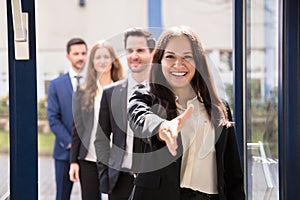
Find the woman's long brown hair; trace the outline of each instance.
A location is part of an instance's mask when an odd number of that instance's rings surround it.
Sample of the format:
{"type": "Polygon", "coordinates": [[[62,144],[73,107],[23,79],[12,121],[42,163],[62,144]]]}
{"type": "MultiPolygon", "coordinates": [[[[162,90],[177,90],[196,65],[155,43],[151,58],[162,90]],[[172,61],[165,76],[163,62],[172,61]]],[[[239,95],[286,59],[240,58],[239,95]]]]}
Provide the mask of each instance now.
{"type": "Polygon", "coordinates": [[[162,106],[166,108],[167,114],[167,118],[172,119],[177,116],[177,111],[175,101],[175,95],[172,91],[172,87],[168,83],[165,78],[162,72],[161,62],[167,45],[170,40],[175,37],[186,37],[189,41],[191,45],[194,61],[195,59],[196,70],[195,74],[190,83],[199,101],[204,103],[207,112],[210,118],[214,124],[219,125],[229,125],[228,118],[226,108],[223,103],[221,99],[218,95],[216,91],[214,83],[207,60],[205,54],[204,50],[200,41],[198,37],[189,27],[183,26],[177,26],[179,27],[174,27],[167,30],[161,35],[158,41],[153,55],[152,66],[150,74],[149,87],[150,85],[150,91],[157,99],[162,106]]]}

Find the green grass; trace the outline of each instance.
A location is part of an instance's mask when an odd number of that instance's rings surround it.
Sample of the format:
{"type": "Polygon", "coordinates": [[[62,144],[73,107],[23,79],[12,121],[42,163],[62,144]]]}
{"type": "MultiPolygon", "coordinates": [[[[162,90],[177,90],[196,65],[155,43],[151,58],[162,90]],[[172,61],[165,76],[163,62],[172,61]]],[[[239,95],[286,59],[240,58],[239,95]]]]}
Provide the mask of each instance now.
{"type": "MultiPolygon", "coordinates": [[[[51,154],[53,150],[54,140],[55,139],[54,134],[50,133],[43,133],[39,132],[38,135],[38,149],[39,153],[46,154],[51,154]]],[[[6,152],[10,151],[9,150],[9,134],[3,130],[0,129],[0,150],[6,152]]]]}
{"type": "Polygon", "coordinates": [[[9,134],[6,132],[0,129],[0,150],[8,150],[9,146],[9,134]]]}
{"type": "Polygon", "coordinates": [[[52,153],[53,149],[53,148],[55,137],[53,133],[46,133],[48,134],[43,133],[39,133],[38,136],[38,149],[39,153],[52,153]]]}

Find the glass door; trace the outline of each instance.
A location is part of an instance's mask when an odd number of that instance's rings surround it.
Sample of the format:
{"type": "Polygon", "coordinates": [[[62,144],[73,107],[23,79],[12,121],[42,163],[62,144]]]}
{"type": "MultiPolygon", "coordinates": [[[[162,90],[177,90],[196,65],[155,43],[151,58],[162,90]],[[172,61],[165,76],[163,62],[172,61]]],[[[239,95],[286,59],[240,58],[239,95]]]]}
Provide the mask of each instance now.
{"type": "Polygon", "coordinates": [[[246,187],[249,200],[264,199],[279,199],[278,152],[278,94],[279,50],[279,41],[278,37],[279,33],[279,0],[247,0],[245,6],[246,10],[246,26],[245,37],[246,41],[245,58],[245,90],[246,98],[245,102],[246,112],[245,116],[246,124],[245,122],[246,158],[246,187]]]}

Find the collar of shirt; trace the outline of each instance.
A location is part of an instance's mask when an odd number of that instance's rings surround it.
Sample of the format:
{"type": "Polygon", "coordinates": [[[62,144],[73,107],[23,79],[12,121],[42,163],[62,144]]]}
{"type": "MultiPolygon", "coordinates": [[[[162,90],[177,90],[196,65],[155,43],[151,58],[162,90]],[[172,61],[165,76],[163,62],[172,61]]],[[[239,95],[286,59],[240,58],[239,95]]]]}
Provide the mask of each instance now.
{"type": "Polygon", "coordinates": [[[80,79],[80,83],[82,83],[84,79],[83,72],[82,72],[79,74],[78,74],[74,71],[72,67],[70,67],[69,72],[69,74],[71,82],[73,89],[74,93],[76,91],[77,85],[77,78],[76,80],[75,76],[81,76],[82,78],[80,79]]]}
{"type": "Polygon", "coordinates": [[[83,77],[84,78],[83,72],[82,72],[79,74],[78,74],[74,71],[72,67],[70,67],[69,71],[69,75],[72,80],[74,77],[74,76],[78,76],[78,75],[83,77]]]}
{"type": "Polygon", "coordinates": [[[147,82],[145,79],[143,82],[139,83],[131,76],[128,76],[128,96],[129,96],[133,93],[134,89],[135,86],[139,84],[145,85],[146,87],[147,82]]]}
{"type": "Polygon", "coordinates": [[[99,81],[96,82],[97,86],[97,94],[102,94],[103,89],[102,86],[101,86],[99,81]]]}
{"type": "MultiPolygon", "coordinates": [[[[178,110],[182,111],[187,110],[185,109],[187,108],[189,104],[195,104],[196,101],[197,102],[198,102],[198,99],[196,95],[194,98],[193,98],[187,101],[187,102],[186,108],[183,107],[180,103],[179,105],[179,97],[177,96],[176,95],[175,100],[176,106],[178,110]]],[[[196,106],[197,104],[196,102],[196,106]]]]}
{"type": "MultiPolygon", "coordinates": [[[[179,104],[179,100],[177,95],[175,101],[176,104],[177,110],[177,112],[180,114],[184,112],[188,106],[188,105],[193,104],[194,108],[194,110],[191,117],[190,118],[198,117],[203,114],[206,115],[207,113],[204,103],[199,101],[197,97],[197,96],[187,101],[187,103],[186,108],[179,104]]],[[[200,99],[201,100],[202,100],[201,96],[200,99]]]]}

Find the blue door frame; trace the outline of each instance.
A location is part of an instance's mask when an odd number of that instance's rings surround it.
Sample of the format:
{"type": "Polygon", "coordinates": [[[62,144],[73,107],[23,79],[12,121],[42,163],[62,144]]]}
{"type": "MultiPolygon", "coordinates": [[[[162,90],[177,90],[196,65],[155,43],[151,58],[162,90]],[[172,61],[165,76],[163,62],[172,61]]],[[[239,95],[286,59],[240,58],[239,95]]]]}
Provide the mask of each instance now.
{"type": "MultiPolygon", "coordinates": [[[[244,0],[235,0],[233,9],[234,13],[234,20],[233,31],[234,35],[233,54],[234,79],[234,117],[236,133],[244,133],[244,123],[245,119],[243,110],[244,106],[244,98],[240,98],[244,96],[245,84],[244,80],[245,74],[244,70],[245,68],[244,59],[245,33],[244,22],[244,0]]],[[[238,143],[242,161],[245,157],[244,153],[245,151],[243,134],[237,134],[238,143]]]]}
{"type": "MultiPolygon", "coordinates": [[[[7,0],[8,40],[9,70],[10,143],[10,200],[18,199],[31,200],[38,199],[37,130],[37,107],[36,52],[35,15],[35,7],[34,0],[22,0],[23,12],[29,13],[29,48],[30,60],[14,60],[14,39],[12,21],[11,0],[7,0]]],[[[281,50],[281,62],[279,74],[279,139],[279,163],[280,199],[300,199],[300,186],[299,182],[300,178],[300,68],[300,4],[298,0],[284,0],[280,6],[281,14],[280,35],[281,41],[279,45],[281,50]]],[[[245,0],[234,0],[234,66],[235,64],[234,97],[235,119],[237,132],[244,132],[244,116],[243,109],[244,103],[241,97],[244,93],[244,47],[244,23],[243,19],[245,3],[245,0]]],[[[148,1],[149,6],[154,2],[154,7],[148,9],[149,27],[154,26],[161,28],[161,12],[157,15],[157,9],[161,10],[161,0],[153,1],[148,1]],[[152,21],[151,15],[160,16],[152,21]]],[[[244,140],[243,135],[238,135],[239,146],[241,150],[241,158],[244,159],[244,140]]]]}
{"type": "Polygon", "coordinates": [[[281,64],[279,76],[279,122],[279,180],[280,194],[280,199],[300,199],[300,121],[300,2],[297,0],[284,0],[281,5],[282,9],[281,33],[280,38],[283,38],[280,44],[280,48],[282,52],[281,60],[281,64]]]}
{"type": "Polygon", "coordinates": [[[38,165],[37,142],[37,103],[36,58],[36,46],[35,23],[35,13],[34,0],[22,0],[22,4],[23,12],[28,12],[28,19],[29,29],[27,30],[29,35],[29,60],[15,60],[14,36],[13,23],[11,4],[11,0],[7,0],[8,40],[9,72],[9,86],[10,138],[10,200],[16,200],[20,199],[27,200],[33,200],[38,199],[38,165]]]}

